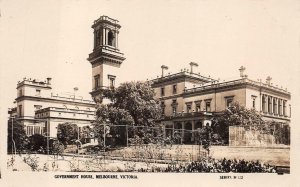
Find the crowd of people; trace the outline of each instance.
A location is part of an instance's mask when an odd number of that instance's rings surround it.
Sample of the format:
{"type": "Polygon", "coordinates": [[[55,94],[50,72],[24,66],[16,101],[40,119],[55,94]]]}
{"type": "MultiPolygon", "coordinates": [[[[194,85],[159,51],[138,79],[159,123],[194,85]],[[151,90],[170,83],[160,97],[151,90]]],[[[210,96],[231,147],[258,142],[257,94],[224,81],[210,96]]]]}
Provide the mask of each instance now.
{"type": "Polygon", "coordinates": [[[224,173],[228,172],[243,173],[275,173],[277,172],[276,167],[268,164],[264,164],[258,161],[249,161],[233,159],[234,160],[226,159],[226,158],[219,160],[211,158],[209,159],[204,159],[200,161],[194,161],[189,163],[171,164],[170,164],[166,167],[153,167],[150,169],[144,169],[142,168],[137,171],[142,172],[193,172],[214,173],[224,173]]]}

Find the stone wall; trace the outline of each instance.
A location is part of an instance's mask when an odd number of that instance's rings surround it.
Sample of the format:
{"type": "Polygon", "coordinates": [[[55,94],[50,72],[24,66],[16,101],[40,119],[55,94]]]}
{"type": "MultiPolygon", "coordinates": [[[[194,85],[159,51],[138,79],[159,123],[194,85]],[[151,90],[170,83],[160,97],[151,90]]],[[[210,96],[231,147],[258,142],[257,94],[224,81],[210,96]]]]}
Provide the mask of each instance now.
{"type": "Polygon", "coordinates": [[[250,127],[250,130],[246,130],[244,127],[236,126],[230,126],[229,129],[229,146],[259,146],[257,147],[264,146],[275,146],[275,138],[273,135],[269,134],[264,134],[257,130],[251,129],[250,127]]]}

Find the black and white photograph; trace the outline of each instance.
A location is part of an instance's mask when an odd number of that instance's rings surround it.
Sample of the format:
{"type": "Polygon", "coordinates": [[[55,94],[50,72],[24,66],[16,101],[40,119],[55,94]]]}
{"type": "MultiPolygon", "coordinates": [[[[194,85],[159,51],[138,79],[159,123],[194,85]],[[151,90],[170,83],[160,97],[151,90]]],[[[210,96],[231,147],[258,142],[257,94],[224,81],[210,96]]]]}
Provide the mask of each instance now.
{"type": "Polygon", "coordinates": [[[57,186],[103,186],[128,185],[139,186],[143,183],[149,186],[241,185],[276,186],[295,186],[298,180],[300,140],[298,122],[300,55],[300,1],[236,0],[223,1],[219,0],[180,1],[176,0],[152,1],[122,0],[65,0],[61,1],[47,0],[42,1],[32,0],[0,0],[1,61],[0,65],[1,127],[0,164],[1,182],[6,186],[32,185],[57,186]]]}

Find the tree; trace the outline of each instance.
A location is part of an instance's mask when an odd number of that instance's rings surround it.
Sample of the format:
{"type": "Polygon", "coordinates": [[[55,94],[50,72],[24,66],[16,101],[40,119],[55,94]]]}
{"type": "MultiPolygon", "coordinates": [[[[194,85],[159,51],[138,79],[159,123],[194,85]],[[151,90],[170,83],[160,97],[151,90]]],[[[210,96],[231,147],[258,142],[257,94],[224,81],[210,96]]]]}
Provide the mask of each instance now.
{"type": "Polygon", "coordinates": [[[76,139],[77,141],[78,135],[78,128],[76,124],[72,124],[67,122],[66,123],[60,124],[58,125],[57,130],[57,139],[65,146],[67,146],[69,144],[73,144],[76,139]]]}
{"type": "Polygon", "coordinates": [[[228,108],[219,115],[214,118],[213,123],[214,124],[212,127],[214,132],[220,135],[220,136],[224,141],[225,144],[228,144],[229,136],[229,126],[243,126],[247,128],[247,127],[254,126],[261,130],[265,133],[270,133],[270,129],[266,123],[264,121],[259,113],[254,109],[247,109],[246,107],[242,106],[237,102],[236,102],[232,104],[232,106],[228,108]]]}
{"type": "Polygon", "coordinates": [[[56,155],[57,159],[59,155],[61,155],[61,157],[64,151],[64,147],[65,147],[62,143],[57,140],[53,140],[53,138],[50,144],[51,145],[50,147],[50,151],[53,155],[54,153],[54,158],[56,155]]]}
{"type": "Polygon", "coordinates": [[[17,152],[19,152],[25,150],[29,142],[28,138],[26,134],[24,125],[20,123],[13,119],[12,119],[8,121],[8,127],[7,146],[8,152],[14,152],[14,146],[13,146],[15,143],[15,148],[17,152]],[[13,127],[13,136],[12,135],[12,125],[13,127]],[[13,142],[12,140],[12,136],[13,138],[13,142]]]}
{"type": "Polygon", "coordinates": [[[155,93],[148,82],[130,82],[126,82],[121,84],[118,88],[109,90],[102,90],[103,97],[110,99],[112,103],[105,105],[98,103],[96,115],[98,117],[94,126],[97,135],[101,137],[103,133],[104,123],[110,127],[110,134],[120,140],[124,143],[125,138],[126,130],[128,130],[129,137],[139,136],[143,141],[143,143],[149,143],[154,141],[155,129],[156,121],[160,118],[161,114],[161,110],[160,106],[157,101],[154,100],[155,93]],[[121,125],[123,126],[116,126],[121,125]]]}
{"type": "Polygon", "coordinates": [[[268,123],[270,126],[273,134],[275,138],[275,143],[278,144],[284,144],[289,145],[290,143],[290,128],[288,124],[287,123],[283,123],[279,122],[272,120],[274,121],[269,121],[268,123]]]}
{"type": "Polygon", "coordinates": [[[39,134],[35,134],[29,137],[29,147],[28,147],[30,151],[38,151],[40,153],[45,153],[45,152],[47,148],[47,141],[46,137],[39,134]]]}

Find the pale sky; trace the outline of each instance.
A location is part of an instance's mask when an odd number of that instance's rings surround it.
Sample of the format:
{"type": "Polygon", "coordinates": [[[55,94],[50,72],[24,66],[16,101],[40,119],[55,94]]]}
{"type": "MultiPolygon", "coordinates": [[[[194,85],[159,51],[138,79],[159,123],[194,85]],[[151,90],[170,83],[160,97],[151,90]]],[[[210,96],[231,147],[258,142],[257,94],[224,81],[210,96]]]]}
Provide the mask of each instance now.
{"type": "Polygon", "coordinates": [[[295,88],[296,74],[299,70],[300,55],[299,50],[300,39],[299,35],[300,5],[299,1],[262,1],[258,0],[240,1],[229,0],[225,4],[222,0],[182,1],[163,1],[159,2],[131,0],[132,1],[85,1],[81,0],[73,1],[27,1],[1,0],[1,7],[1,99],[4,99],[2,107],[6,110],[16,97],[16,83],[24,77],[37,78],[43,80],[49,76],[53,78],[53,92],[72,92],[74,87],[79,87],[78,94],[90,99],[89,92],[91,88],[91,64],[86,60],[93,47],[93,32],[91,28],[92,22],[103,14],[119,20],[122,26],[119,37],[119,47],[125,55],[126,59],[122,65],[122,73],[119,77],[122,81],[154,79],[161,71],[159,67],[163,64],[169,66],[169,72],[174,73],[189,67],[188,62],[197,62],[199,66],[196,71],[204,75],[210,75],[214,78],[226,79],[239,76],[238,68],[242,65],[246,67],[246,74],[255,81],[259,78],[264,80],[269,75],[273,78],[272,82],[276,85],[282,86],[292,92],[295,88]]]}

